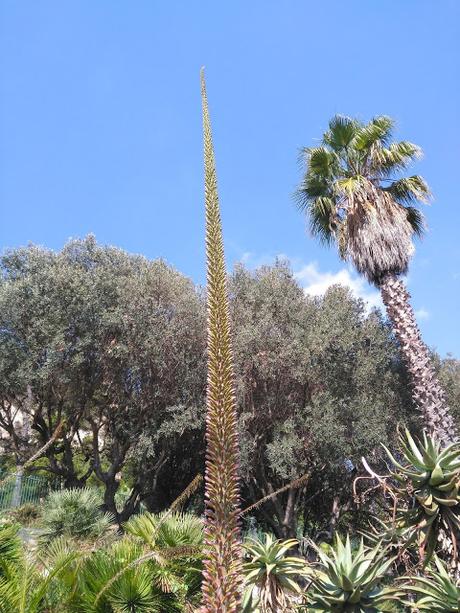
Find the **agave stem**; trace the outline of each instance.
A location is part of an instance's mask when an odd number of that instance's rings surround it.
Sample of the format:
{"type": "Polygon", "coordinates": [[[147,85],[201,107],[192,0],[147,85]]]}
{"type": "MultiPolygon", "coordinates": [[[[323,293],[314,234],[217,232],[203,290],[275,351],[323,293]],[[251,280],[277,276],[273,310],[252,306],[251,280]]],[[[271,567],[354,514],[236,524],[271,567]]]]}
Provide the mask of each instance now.
{"type": "Polygon", "coordinates": [[[203,582],[203,611],[207,613],[235,613],[239,610],[242,579],[241,570],[242,552],[240,542],[239,518],[238,441],[236,407],[234,394],[233,367],[226,274],[214,155],[203,68],[201,74],[201,90],[203,110],[206,228],[208,360],[206,433],[205,514],[205,546],[203,582]]]}

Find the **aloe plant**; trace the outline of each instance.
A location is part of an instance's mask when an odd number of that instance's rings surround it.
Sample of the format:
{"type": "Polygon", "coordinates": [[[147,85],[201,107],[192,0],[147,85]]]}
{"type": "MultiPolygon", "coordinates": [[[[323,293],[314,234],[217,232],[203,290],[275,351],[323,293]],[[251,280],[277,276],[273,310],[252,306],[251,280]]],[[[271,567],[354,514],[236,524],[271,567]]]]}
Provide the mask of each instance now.
{"type": "Polygon", "coordinates": [[[409,432],[405,429],[405,435],[399,437],[402,458],[399,462],[385,446],[385,449],[393,465],[390,478],[387,482],[397,499],[403,503],[398,509],[394,524],[408,543],[417,540],[421,556],[428,561],[435,549],[438,539],[448,536],[451,550],[457,557],[456,546],[457,536],[460,529],[460,519],[459,515],[460,505],[460,444],[457,442],[444,447],[434,438],[424,433],[422,439],[416,442],[409,432]]]}
{"type": "MultiPolygon", "coordinates": [[[[428,576],[412,578],[415,584],[409,590],[421,596],[414,605],[414,610],[421,611],[427,611],[431,613],[445,613],[458,612],[460,609],[460,586],[459,581],[455,582],[449,574],[445,565],[435,555],[434,558],[435,567],[428,568],[428,576]]],[[[404,579],[412,579],[408,577],[404,579]]]]}
{"type": "Polygon", "coordinates": [[[312,544],[318,555],[319,562],[315,567],[308,569],[312,582],[307,592],[307,612],[320,611],[335,612],[372,613],[380,611],[392,611],[404,594],[403,588],[393,588],[384,585],[386,573],[395,559],[387,556],[387,549],[379,543],[375,548],[367,548],[362,539],[357,550],[353,551],[349,535],[344,542],[337,534],[334,544],[329,549],[329,553],[319,546],[312,544]]]}
{"type": "Polygon", "coordinates": [[[243,602],[243,613],[255,612],[266,613],[284,612],[292,610],[292,597],[301,594],[301,589],[297,579],[304,572],[305,562],[300,558],[286,555],[289,550],[297,545],[297,540],[291,539],[282,541],[276,540],[269,534],[265,534],[260,540],[250,539],[244,544],[248,561],[244,564],[245,582],[246,587],[243,602]]]}
{"type": "Polygon", "coordinates": [[[201,88],[203,111],[205,183],[207,282],[208,374],[207,385],[206,448],[205,499],[205,546],[203,582],[203,607],[206,612],[235,612],[239,610],[241,583],[241,555],[239,520],[238,443],[236,406],[234,396],[233,367],[226,274],[213,145],[203,69],[201,75],[201,88]]]}

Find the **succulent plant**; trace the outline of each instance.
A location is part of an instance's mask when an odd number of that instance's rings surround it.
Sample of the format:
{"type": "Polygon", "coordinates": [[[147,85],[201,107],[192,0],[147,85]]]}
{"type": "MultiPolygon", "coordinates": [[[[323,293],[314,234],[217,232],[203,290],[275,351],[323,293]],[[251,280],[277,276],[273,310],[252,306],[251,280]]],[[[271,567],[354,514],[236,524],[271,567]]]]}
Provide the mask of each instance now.
{"type": "Polygon", "coordinates": [[[247,561],[243,566],[246,586],[243,602],[243,613],[258,611],[262,613],[280,613],[292,610],[292,596],[301,595],[301,589],[297,580],[305,568],[305,562],[301,558],[287,555],[288,551],[297,545],[298,541],[291,539],[282,541],[274,539],[271,535],[265,534],[260,540],[250,539],[244,544],[247,561]]]}
{"type": "MultiPolygon", "coordinates": [[[[414,584],[409,590],[421,596],[414,605],[414,609],[421,612],[428,611],[431,613],[443,613],[458,612],[460,609],[460,584],[450,576],[446,567],[437,556],[434,556],[434,562],[435,566],[428,569],[427,576],[413,578],[414,584]]],[[[408,576],[403,579],[410,579],[408,576]]]]}
{"type": "Polygon", "coordinates": [[[316,566],[307,569],[311,579],[311,584],[307,591],[307,604],[304,611],[371,613],[381,611],[393,611],[395,603],[399,602],[404,594],[403,589],[384,586],[387,571],[395,559],[387,556],[387,548],[378,543],[374,548],[366,547],[362,539],[357,549],[353,550],[349,535],[344,541],[337,535],[327,554],[321,546],[311,544],[318,554],[319,562],[316,566]]]}
{"type": "Polygon", "coordinates": [[[390,474],[389,486],[399,502],[394,524],[407,543],[418,541],[420,553],[425,562],[429,560],[436,546],[438,540],[446,532],[450,540],[452,548],[456,558],[456,535],[460,530],[460,519],[459,515],[460,505],[460,444],[457,442],[444,447],[435,439],[424,433],[422,439],[416,442],[407,429],[400,437],[400,441],[402,460],[398,461],[385,446],[385,449],[393,465],[393,469],[390,474]]]}

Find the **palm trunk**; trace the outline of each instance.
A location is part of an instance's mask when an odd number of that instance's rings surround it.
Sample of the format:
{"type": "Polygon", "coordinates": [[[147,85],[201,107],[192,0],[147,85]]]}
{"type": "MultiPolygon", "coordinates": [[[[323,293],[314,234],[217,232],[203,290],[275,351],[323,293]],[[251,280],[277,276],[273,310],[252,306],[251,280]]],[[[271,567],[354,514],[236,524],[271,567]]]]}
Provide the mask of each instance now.
{"type": "Polygon", "coordinates": [[[414,311],[410,304],[410,296],[403,282],[392,272],[383,277],[379,285],[383,301],[401,349],[402,355],[411,378],[413,399],[417,407],[421,411],[425,423],[431,434],[435,435],[443,444],[449,444],[458,438],[454,422],[448,407],[444,392],[436,375],[428,348],[422,339],[421,334],[416,322],[414,311]]]}

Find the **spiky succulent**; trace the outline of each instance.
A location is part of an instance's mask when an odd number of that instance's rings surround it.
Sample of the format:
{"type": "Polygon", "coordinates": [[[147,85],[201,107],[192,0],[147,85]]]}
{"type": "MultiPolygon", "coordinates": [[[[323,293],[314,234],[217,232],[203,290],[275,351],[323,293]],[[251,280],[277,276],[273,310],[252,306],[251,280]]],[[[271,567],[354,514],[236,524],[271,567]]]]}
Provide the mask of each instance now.
{"type": "Polygon", "coordinates": [[[424,433],[421,440],[416,441],[406,429],[404,435],[399,436],[401,461],[397,460],[385,446],[385,449],[393,465],[388,483],[399,503],[395,523],[397,528],[403,531],[403,535],[409,542],[417,539],[422,557],[428,560],[435,548],[442,531],[447,532],[450,538],[455,555],[456,537],[460,529],[459,513],[460,509],[460,443],[455,443],[444,447],[435,439],[424,433]]]}
{"type": "Polygon", "coordinates": [[[243,545],[246,551],[247,561],[244,565],[245,582],[246,586],[243,603],[243,613],[258,611],[262,613],[282,612],[291,610],[292,596],[301,594],[301,589],[297,580],[305,568],[305,563],[301,558],[287,555],[288,551],[297,545],[297,540],[291,539],[282,541],[274,539],[271,535],[265,534],[261,540],[250,539],[243,545]]]}
{"type": "Polygon", "coordinates": [[[307,591],[307,601],[306,612],[320,611],[335,612],[371,613],[381,611],[394,611],[394,603],[399,601],[405,593],[399,588],[393,588],[384,585],[386,574],[394,559],[387,556],[387,549],[379,543],[372,549],[365,546],[362,539],[357,549],[353,550],[349,535],[344,541],[336,534],[334,545],[329,548],[328,554],[319,546],[312,544],[318,555],[319,563],[307,571],[311,576],[312,582],[307,591]]]}
{"type": "Polygon", "coordinates": [[[445,565],[435,556],[434,558],[435,568],[431,567],[428,571],[427,576],[413,578],[414,584],[410,589],[411,592],[421,596],[414,605],[414,609],[420,612],[425,611],[432,613],[457,613],[460,609],[460,584],[453,579],[449,574],[445,565]]]}
{"type": "Polygon", "coordinates": [[[239,611],[241,580],[241,548],[239,540],[239,512],[238,453],[237,421],[233,379],[233,367],[226,274],[214,154],[203,69],[201,75],[201,87],[203,110],[206,224],[208,352],[207,406],[206,422],[205,533],[203,587],[203,606],[207,613],[227,612],[231,613],[239,611]]]}

